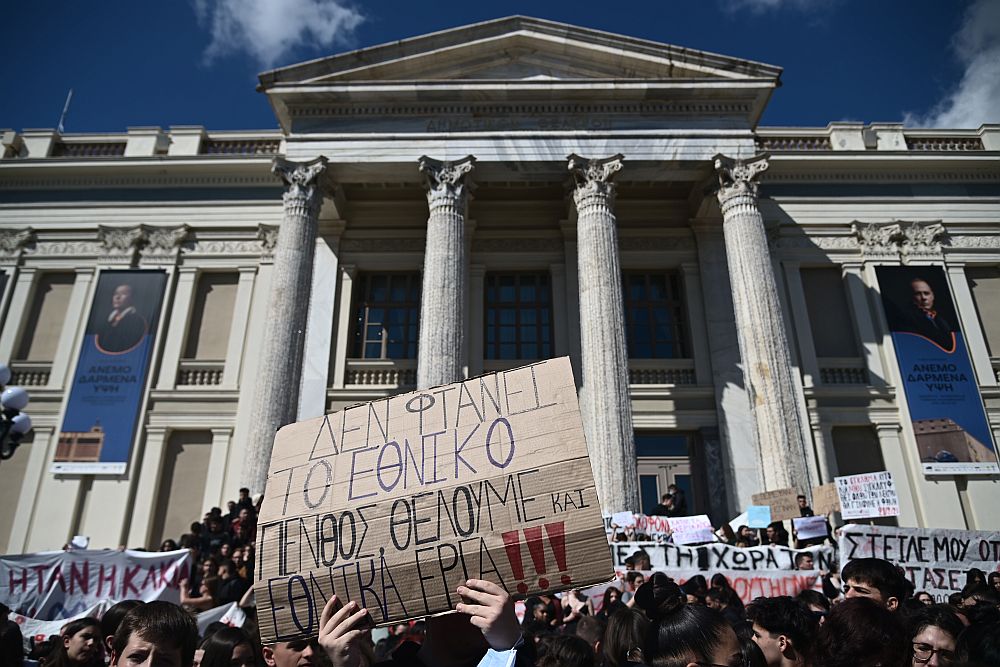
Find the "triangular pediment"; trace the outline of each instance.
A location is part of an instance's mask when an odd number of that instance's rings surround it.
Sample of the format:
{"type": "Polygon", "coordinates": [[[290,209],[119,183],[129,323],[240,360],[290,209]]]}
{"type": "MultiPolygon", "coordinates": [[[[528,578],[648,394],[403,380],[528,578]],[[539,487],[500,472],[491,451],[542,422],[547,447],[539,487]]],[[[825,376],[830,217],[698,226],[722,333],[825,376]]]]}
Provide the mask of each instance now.
{"type": "Polygon", "coordinates": [[[728,81],[765,79],[777,81],[781,70],[775,66],[534,18],[515,16],[456,28],[294,65],[263,73],[260,77],[263,90],[278,85],[332,85],[356,82],[443,81],[583,81],[587,80],[646,81],[715,79],[728,81]]]}

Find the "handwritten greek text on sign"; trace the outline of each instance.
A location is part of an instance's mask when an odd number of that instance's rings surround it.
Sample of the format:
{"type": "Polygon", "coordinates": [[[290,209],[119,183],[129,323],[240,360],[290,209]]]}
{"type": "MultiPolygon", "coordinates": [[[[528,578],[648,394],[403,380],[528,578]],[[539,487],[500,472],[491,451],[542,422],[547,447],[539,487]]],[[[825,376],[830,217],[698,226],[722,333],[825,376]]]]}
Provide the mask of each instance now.
{"type": "Polygon", "coordinates": [[[568,358],[562,358],[351,407],[336,414],[283,427],[276,436],[258,534],[259,548],[255,588],[264,643],[316,635],[321,608],[332,594],[359,602],[379,625],[450,610],[458,603],[456,587],[470,577],[493,580],[513,595],[562,590],[608,580],[613,574],[568,358]]]}
{"type": "Polygon", "coordinates": [[[891,472],[883,471],[835,478],[843,519],[847,520],[899,515],[899,502],[891,472]]]}

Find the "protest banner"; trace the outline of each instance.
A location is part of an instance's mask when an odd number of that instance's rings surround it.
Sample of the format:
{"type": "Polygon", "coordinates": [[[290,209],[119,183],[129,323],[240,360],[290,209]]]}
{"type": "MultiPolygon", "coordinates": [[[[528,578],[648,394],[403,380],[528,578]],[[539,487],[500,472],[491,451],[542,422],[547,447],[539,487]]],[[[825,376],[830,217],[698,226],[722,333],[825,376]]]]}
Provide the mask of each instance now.
{"type": "Polygon", "coordinates": [[[807,552],[813,554],[817,570],[829,571],[836,569],[834,548],[826,544],[801,549],[769,546],[742,548],[722,543],[715,543],[699,546],[685,546],[668,543],[640,542],[620,542],[609,545],[616,570],[626,570],[625,560],[639,550],[645,551],[650,556],[650,565],[653,570],[668,572],[675,570],[696,569],[702,574],[713,573],[718,570],[730,570],[756,572],[763,571],[796,570],[795,557],[798,553],[807,552]]]}
{"type": "Polygon", "coordinates": [[[899,516],[899,502],[891,473],[887,471],[834,478],[836,485],[843,519],[847,520],[891,516],[899,516]]]}
{"type": "Polygon", "coordinates": [[[829,515],[840,510],[839,498],[837,492],[836,484],[833,482],[817,486],[812,488],[813,495],[812,506],[813,511],[818,515],[829,515]]]}
{"type": "Polygon", "coordinates": [[[455,609],[457,586],[469,578],[490,579],[515,596],[569,589],[609,580],[613,574],[569,360],[560,358],[346,408],[338,413],[284,427],[276,435],[259,525],[255,590],[261,636],[265,643],[315,635],[323,606],[332,594],[367,608],[378,625],[455,609]]]}
{"type": "Polygon", "coordinates": [[[910,422],[924,474],[995,474],[999,471],[996,446],[960,322],[955,309],[946,275],[941,266],[879,266],[876,270],[884,310],[891,335],[910,422]]]}
{"type": "Polygon", "coordinates": [[[714,529],[710,520],[706,514],[686,517],[673,517],[669,519],[669,526],[672,533],[672,540],[675,544],[682,545],[696,544],[715,541],[714,529]]]}
{"type": "Polygon", "coordinates": [[[51,469],[53,473],[122,475],[126,472],[142,406],[167,278],[163,270],[105,270],[100,273],[85,331],[51,469]]]}
{"type": "Polygon", "coordinates": [[[787,520],[801,515],[797,500],[798,492],[790,487],[751,495],[753,504],[758,506],[765,505],[771,507],[771,522],[787,520]]]}
{"type": "Polygon", "coordinates": [[[200,635],[204,636],[208,628],[212,623],[219,622],[223,623],[230,627],[242,627],[246,621],[246,615],[237,602],[227,604],[216,607],[197,614],[196,618],[196,622],[198,629],[200,635]]]}
{"type": "Polygon", "coordinates": [[[771,514],[771,508],[766,505],[753,505],[748,508],[746,513],[747,521],[746,525],[751,528],[766,528],[772,523],[771,514]]]}
{"type": "Polygon", "coordinates": [[[937,602],[946,603],[949,595],[963,590],[969,568],[977,568],[985,572],[1000,571],[1000,531],[965,531],[961,530],[905,528],[848,524],[841,528],[839,542],[841,566],[854,559],[872,557],[881,558],[899,565],[916,588],[930,593],[937,602]]]}
{"type": "Polygon", "coordinates": [[[44,621],[67,619],[106,600],[139,599],[145,601],[161,600],[180,603],[179,582],[189,576],[190,553],[185,550],[152,553],[126,550],[86,551],[82,550],[47,552],[0,557],[0,599],[18,614],[44,621]]]}
{"type": "Polygon", "coordinates": [[[7,620],[15,622],[19,626],[22,636],[23,647],[26,654],[30,652],[33,640],[43,641],[52,635],[59,635],[62,627],[72,620],[87,617],[93,617],[100,618],[113,605],[108,601],[102,601],[68,617],[55,620],[44,620],[13,612],[8,613],[7,620]]]}
{"type": "Polygon", "coordinates": [[[828,534],[827,522],[825,516],[814,516],[810,517],[797,517],[792,520],[797,539],[802,540],[817,538],[825,538],[828,534]]]}

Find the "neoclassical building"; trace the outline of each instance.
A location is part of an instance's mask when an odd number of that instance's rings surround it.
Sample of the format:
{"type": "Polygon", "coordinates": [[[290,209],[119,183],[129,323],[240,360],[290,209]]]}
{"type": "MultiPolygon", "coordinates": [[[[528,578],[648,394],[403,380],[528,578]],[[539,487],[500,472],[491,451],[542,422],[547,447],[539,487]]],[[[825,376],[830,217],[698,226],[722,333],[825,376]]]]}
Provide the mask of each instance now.
{"type": "Polygon", "coordinates": [[[3,131],[0,165],[0,356],[31,395],[32,433],[12,459],[0,463],[0,553],[58,549],[72,534],[88,535],[96,547],[157,545],[245,486],[261,491],[275,428],[372,399],[567,354],[573,361],[598,488],[606,510],[648,509],[671,482],[686,490],[691,508],[721,521],[737,515],[758,491],[794,487],[806,491],[839,475],[889,470],[897,481],[901,526],[1000,528],[1000,478],[995,474],[932,476],[924,473],[881,300],[878,266],[926,266],[943,268],[994,435],[1000,430],[1000,125],[970,130],[914,130],[898,124],[831,123],[821,128],[760,128],[759,120],[781,77],[779,67],[532,18],[512,16],[264,72],[259,85],[274,109],[279,129],[259,132],[208,131],[200,127],[137,127],[118,134],[60,134],[53,130],[3,131]],[[145,375],[114,366],[83,368],[80,351],[123,311],[104,305],[125,270],[162,281],[144,316],[151,325],[145,375]],[[99,463],[114,437],[107,419],[71,427],[67,414],[73,388],[92,381],[111,391],[126,375],[135,386],[134,406],[114,413],[136,428],[116,467],[99,463]]]}

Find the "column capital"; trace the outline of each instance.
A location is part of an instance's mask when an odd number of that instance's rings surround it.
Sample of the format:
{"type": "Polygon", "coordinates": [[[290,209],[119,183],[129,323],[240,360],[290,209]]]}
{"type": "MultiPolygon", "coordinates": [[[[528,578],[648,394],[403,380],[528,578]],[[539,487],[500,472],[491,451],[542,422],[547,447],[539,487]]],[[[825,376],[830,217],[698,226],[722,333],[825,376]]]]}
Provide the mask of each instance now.
{"type": "Polygon", "coordinates": [[[286,191],[283,196],[286,207],[298,205],[307,207],[307,214],[311,217],[316,217],[322,197],[323,185],[322,180],[327,168],[327,157],[321,156],[308,162],[294,162],[281,157],[273,158],[271,172],[283,180],[286,186],[286,191]]]}
{"type": "Polygon", "coordinates": [[[756,199],[758,192],[757,176],[769,167],[768,155],[762,155],[746,160],[737,159],[718,154],[713,159],[714,166],[719,180],[719,188],[717,194],[721,206],[738,196],[749,196],[756,199]]]}
{"type": "Polygon", "coordinates": [[[24,248],[32,239],[34,235],[34,229],[30,227],[12,228],[0,229],[0,256],[14,257],[19,256],[24,248]]]}
{"type": "Polygon", "coordinates": [[[471,154],[458,161],[441,161],[425,156],[420,157],[418,161],[418,169],[424,176],[425,186],[427,190],[428,203],[432,206],[442,199],[454,200],[463,199],[466,194],[466,177],[474,169],[476,158],[471,154]]]}
{"type": "Polygon", "coordinates": [[[615,174],[623,168],[624,155],[619,153],[610,157],[597,159],[589,159],[573,154],[567,156],[568,168],[575,181],[574,200],[579,210],[583,199],[596,195],[613,198],[615,193],[613,178],[615,174]]]}

